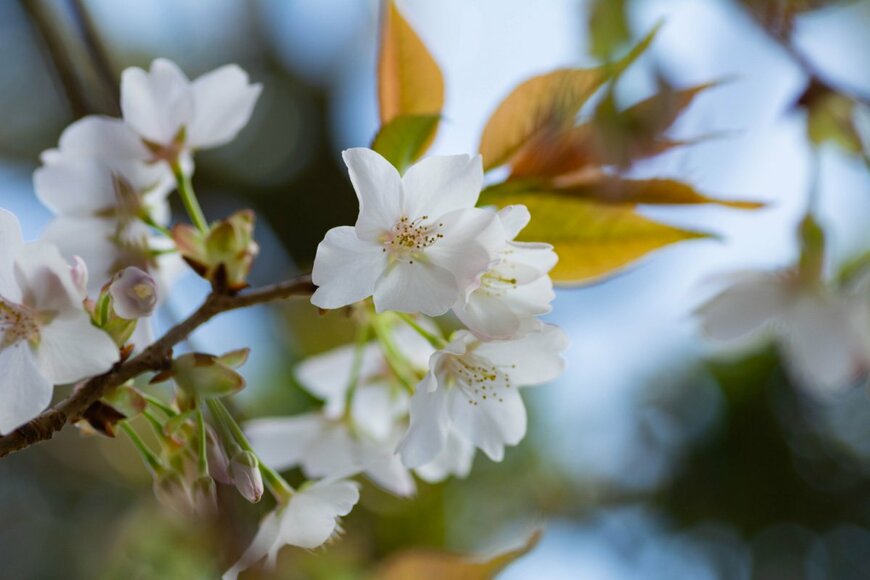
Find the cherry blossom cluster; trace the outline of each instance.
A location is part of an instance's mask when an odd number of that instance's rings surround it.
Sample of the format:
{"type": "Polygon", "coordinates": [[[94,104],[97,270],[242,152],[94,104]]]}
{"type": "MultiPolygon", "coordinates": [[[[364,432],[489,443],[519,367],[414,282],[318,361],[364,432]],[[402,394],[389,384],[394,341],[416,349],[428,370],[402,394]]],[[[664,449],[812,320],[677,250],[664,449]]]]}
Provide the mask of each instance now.
{"type": "Polygon", "coordinates": [[[389,493],[407,497],[415,492],[414,474],[427,482],[437,482],[451,476],[464,477],[470,472],[476,448],[495,461],[503,460],[505,447],[518,444],[526,434],[527,416],[520,389],[553,380],[561,374],[567,339],[562,331],[537,319],[550,310],[554,294],[549,272],[558,259],[550,245],[515,241],[531,217],[521,204],[497,211],[476,207],[483,182],[482,159],[465,155],[429,157],[408,168],[404,175],[374,150],[359,148],[343,152],[361,211],[355,225],[332,228],[318,247],[312,277],[318,288],[310,300],[321,309],[348,308],[358,327],[356,342],[305,360],[297,368],[298,383],[325,404],[317,411],[293,417],[262,418],[248,423],[244,428],[259,457],[274,469],[300,467],[306,476],[330,481],[358,472],[389,493]],[[454,330],[447,339],[442,329],[454,330]]]}
{"type": "MultiPolygon", "coordinates": [[[[259,502],[267,489],[276,502],[246,552],[224,577],[230,578],[264,558],[272,562],[282,545],[317,548],[340,531],[339,518],[349,513],[359,498],[358,474],[399,497],[415,493],[415,475],[429,483],[469,474],[477,448],[495,462],[526,436],[527,420],[521,389],[553,380],[562,373],[566,335],[538,318],[550,311],[554,293],[549,273],[558,259],[550,245],[515,240],[531,218],[524,205],[495,209],[476,207],[483,182],[482,159],[465,155],[428,157],[402,174],[376,151],[360,148],[343,152],[361,212],[355,225],[330,229],[318,248],[311,279],[317,287],[310,301],[320,309],[348,309],[358,329],[356,342],[303,361],[297,368],[299,384],[324,403],[319,410],[292,417],[262,418],[240,427],[221,401],[246,386],[237,369],[247,359],[247,348],[217,356],[193,351],[162,360],[150,383],[172,382],[170,400],[150,391],[141,378],[123,383],[86,410],[79,425],[89,432],[126,434],[154,476],[154,493],[163,504],[201,516],[216,511],[216,484],[232,486],[249,502],[259,502]],[[153,430],[159,449],[144,440],[129,420],[138,416],[153,430]],[[294,489],[278,472],[298,466],[309,480],[294,489]]],[[[80,383],[117,368],[155,341],[149,319],[185,265],[211,283],[213,295],[234,296],[247,287],[246,277],[257,252],[254,212],[243,211],[210,224],[205,220],[192,187],[196,151],[229,143],[247,123],[261,90],[237,65],[226,66],[190,81],[174,63],[158,58],[147,71],[133,67],[122,74],[120,119],[89,115],[65,129],[56,148],[43,153],[33,180],[37,196],[55,215],[38,242],[24,243],[17,217],[0,209],[0,434],[8,434],[49,407],[54,386],[80,383]],[[177,193],[191,222],[172,224],[168,200],[177,193]]]]}

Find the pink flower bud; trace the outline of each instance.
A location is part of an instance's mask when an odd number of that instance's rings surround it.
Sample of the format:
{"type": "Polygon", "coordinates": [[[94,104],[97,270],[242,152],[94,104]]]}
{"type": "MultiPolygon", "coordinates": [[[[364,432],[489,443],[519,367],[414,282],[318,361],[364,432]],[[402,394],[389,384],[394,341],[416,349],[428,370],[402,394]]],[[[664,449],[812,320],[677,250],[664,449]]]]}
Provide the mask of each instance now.
{"type": "Polygon", "coordinates": [[[72,260],[73,264],[70,268],[70,272],[74,285],[81,295],[83,299],[87,297],[88,271],[86,264],[79,256],[73,256],[72,260]]]}
{"type": "Polygon", "coordinates": [[[212,428],[208,425],[207,430],[207,444],[206,448],[209,473],[216,481],[229,485],[234,483],[229,473],[229,461],[223,446],[212,428]]]}
{"type": "Polygon", "coordinates": [[[128,267],[115,277],[110,286],[109,291],[113,301],[113,307],[117,315],[125,319],[131,320],[151,316],[156,306],[158,297],[156,283],[150,275],[136,267],[128,267]]]}
{"type": "Polygon", "coordinates": [[[250,452],[241,450],[235,454],[230,462],[229,471],[231,477],[236,488],[242,496],[250,502],[255,503],[259,502],[264,492],[263,480],[259,468],[259,462],[256,456],[250,452]]]}

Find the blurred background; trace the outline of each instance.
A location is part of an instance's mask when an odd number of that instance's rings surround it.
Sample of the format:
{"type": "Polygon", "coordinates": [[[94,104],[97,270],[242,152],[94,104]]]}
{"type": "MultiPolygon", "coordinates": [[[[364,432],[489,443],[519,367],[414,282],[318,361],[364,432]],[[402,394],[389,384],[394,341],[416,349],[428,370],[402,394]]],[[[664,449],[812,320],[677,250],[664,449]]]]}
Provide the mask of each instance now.
{"type": "MultiPolygon", "coordinates": [[[[650,51],[621,79],[616,96],[627,105],[655,92],[658,74],[679,87],[722,78],[730,81],[700,96],[673,129],[674,138],[716,134],[718,138],[667,153],[631,169],[639,175],[679,177],[714,197],[765,200],[770,206],[752,213],[711,206],[645,208],[642,213],[668,223],[716,232],[721,239],[692,241],[659,251],[616,278],[586,288],[559,290],[550,319],[570,335],[567,372],[556,384],[528,391],[530,435],[498,465],[479,454],[470,478],[422,488],[414,500],[398,500],[366,484],[360,505],[345,522],[346,537],[326,551],[283,550],[274,578],[366,578],[387,557],[416,546],[483,555],[521,542],[537,526],[546,530],[538,547],[499,576],[505,579],[870,579],[870,401],[865,388],[825,402],[808,399],[788,382],[773,348],[715,356],[701,341],[690,312],[709,295],[706,278],[735,268],[787,266],[796,256],[795,227],[804,210],[809,187],[804,117],[792,107],[808,83],[806,74],[760,24],[769,10],[795,5],[794,43],[827,82],[870,96],[870,2],[691,0],[614,0],[628,15],[623,24],[601,23],[597,3],[578,0],[406,0],[398,4],[429,48],[446,75],[445,121],[431,153],[475,152],[484,122],[497,104],[520,80],[562,66],[592,65],[596,34],[608,29],[636,40],[662,19],[665,23],[650,51]]],[[[329,227],[354,222],[357,204],[339,156],[343,148],[368,145],[377,129],[375,69],[379,7],[375,0],[27,0],[0,2],[0,205],[21,217],[27,239],[36,239],[51,216],[34,198],[31,178],[40,151],[54,146],[65,125],[89,112],[116,115],[119,72],[161,56],[176,60],[191,78],[227,62],[237,62],[265,87],[251,123],[231,145],[198,155],[194,182],[208,217],[216,219],[244,206],[257,210],[261,253],[252,275],[255,286],[309,269],[317,243],[329,227]]],[[[0,461],[0,578],[215,578],[243,550],[266,506],[251,509],[232,493],[225,494],[223,525],[206,527],[165,512],[153,500],[150,477],[127,441],[83,437],[70,428],[56,439],[0,461]]],[[[319,318],[307,303],[230,313],[200,329],[192,338],[198,349],[215,353],[250,345],[254,355],[243,370],[251,386],[234,401],[242,417],[298,412],[317,404],[293,382],[293,361],[351,340],[352,327],[339,314],[319,318]]],[[[825,148],[821,166],[821,214],[836,265],[870,247],[870,178],[863,162],[825,148]]],[[[179,280],[158,321],[163,328],[193,310],[207,287],[192,274],[179,280]]]]}

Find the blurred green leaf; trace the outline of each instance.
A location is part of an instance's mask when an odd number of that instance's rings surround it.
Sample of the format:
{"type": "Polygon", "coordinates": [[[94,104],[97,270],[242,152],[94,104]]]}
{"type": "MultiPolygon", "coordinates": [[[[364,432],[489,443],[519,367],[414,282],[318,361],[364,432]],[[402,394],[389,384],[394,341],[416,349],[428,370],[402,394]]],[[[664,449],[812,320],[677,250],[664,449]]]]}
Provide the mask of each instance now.
{"type": "Polygon", "coordinates": [[[629,41],[630,37],[630,31],[627,20],[626,7],[626,0],[594,0],[589,9],[589,20],[588,24],[589,38],[589,50],[592,55],[602,60],[609,60],[617,49],[629,41]]]}
{"type": "Polygon", "coordinates": [[[440,117],[439,115],[399,115],[381,127],[372,144],[372,148],[383,156],[402,172],[425,152],[427,146],[432,140],[437,129],[440,117]]]}

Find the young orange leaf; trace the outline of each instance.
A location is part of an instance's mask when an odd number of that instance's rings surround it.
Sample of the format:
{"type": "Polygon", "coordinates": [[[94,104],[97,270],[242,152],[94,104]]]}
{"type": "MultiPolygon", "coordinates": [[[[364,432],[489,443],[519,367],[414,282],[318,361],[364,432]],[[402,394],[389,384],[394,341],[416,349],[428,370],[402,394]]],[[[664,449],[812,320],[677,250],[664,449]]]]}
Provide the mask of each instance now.
{"type": "Polygon", "coordinates": [[[684,205],[705,204],[714,204],[739,209],[756,209],[764,207],[764,203],[747,200],[725,200],[712,198],[702,194],[690,185],[673,179],[662,178],[640,179],[626,179],[615,176],[603,176],[599,181],[586,180],[583,184],[553,191],[554,193],[612,204],[684,205]]]}
{"type": "Polygon", "coordinates": [[[378,87],[381,122],[382,126],[400,115],[439,115],[443,106],[444,96],[443,76],[437,64],[417,34],[400,13],[393,0],[387,2],[381,36],[381,44],[378,68],[378,87]]]}

